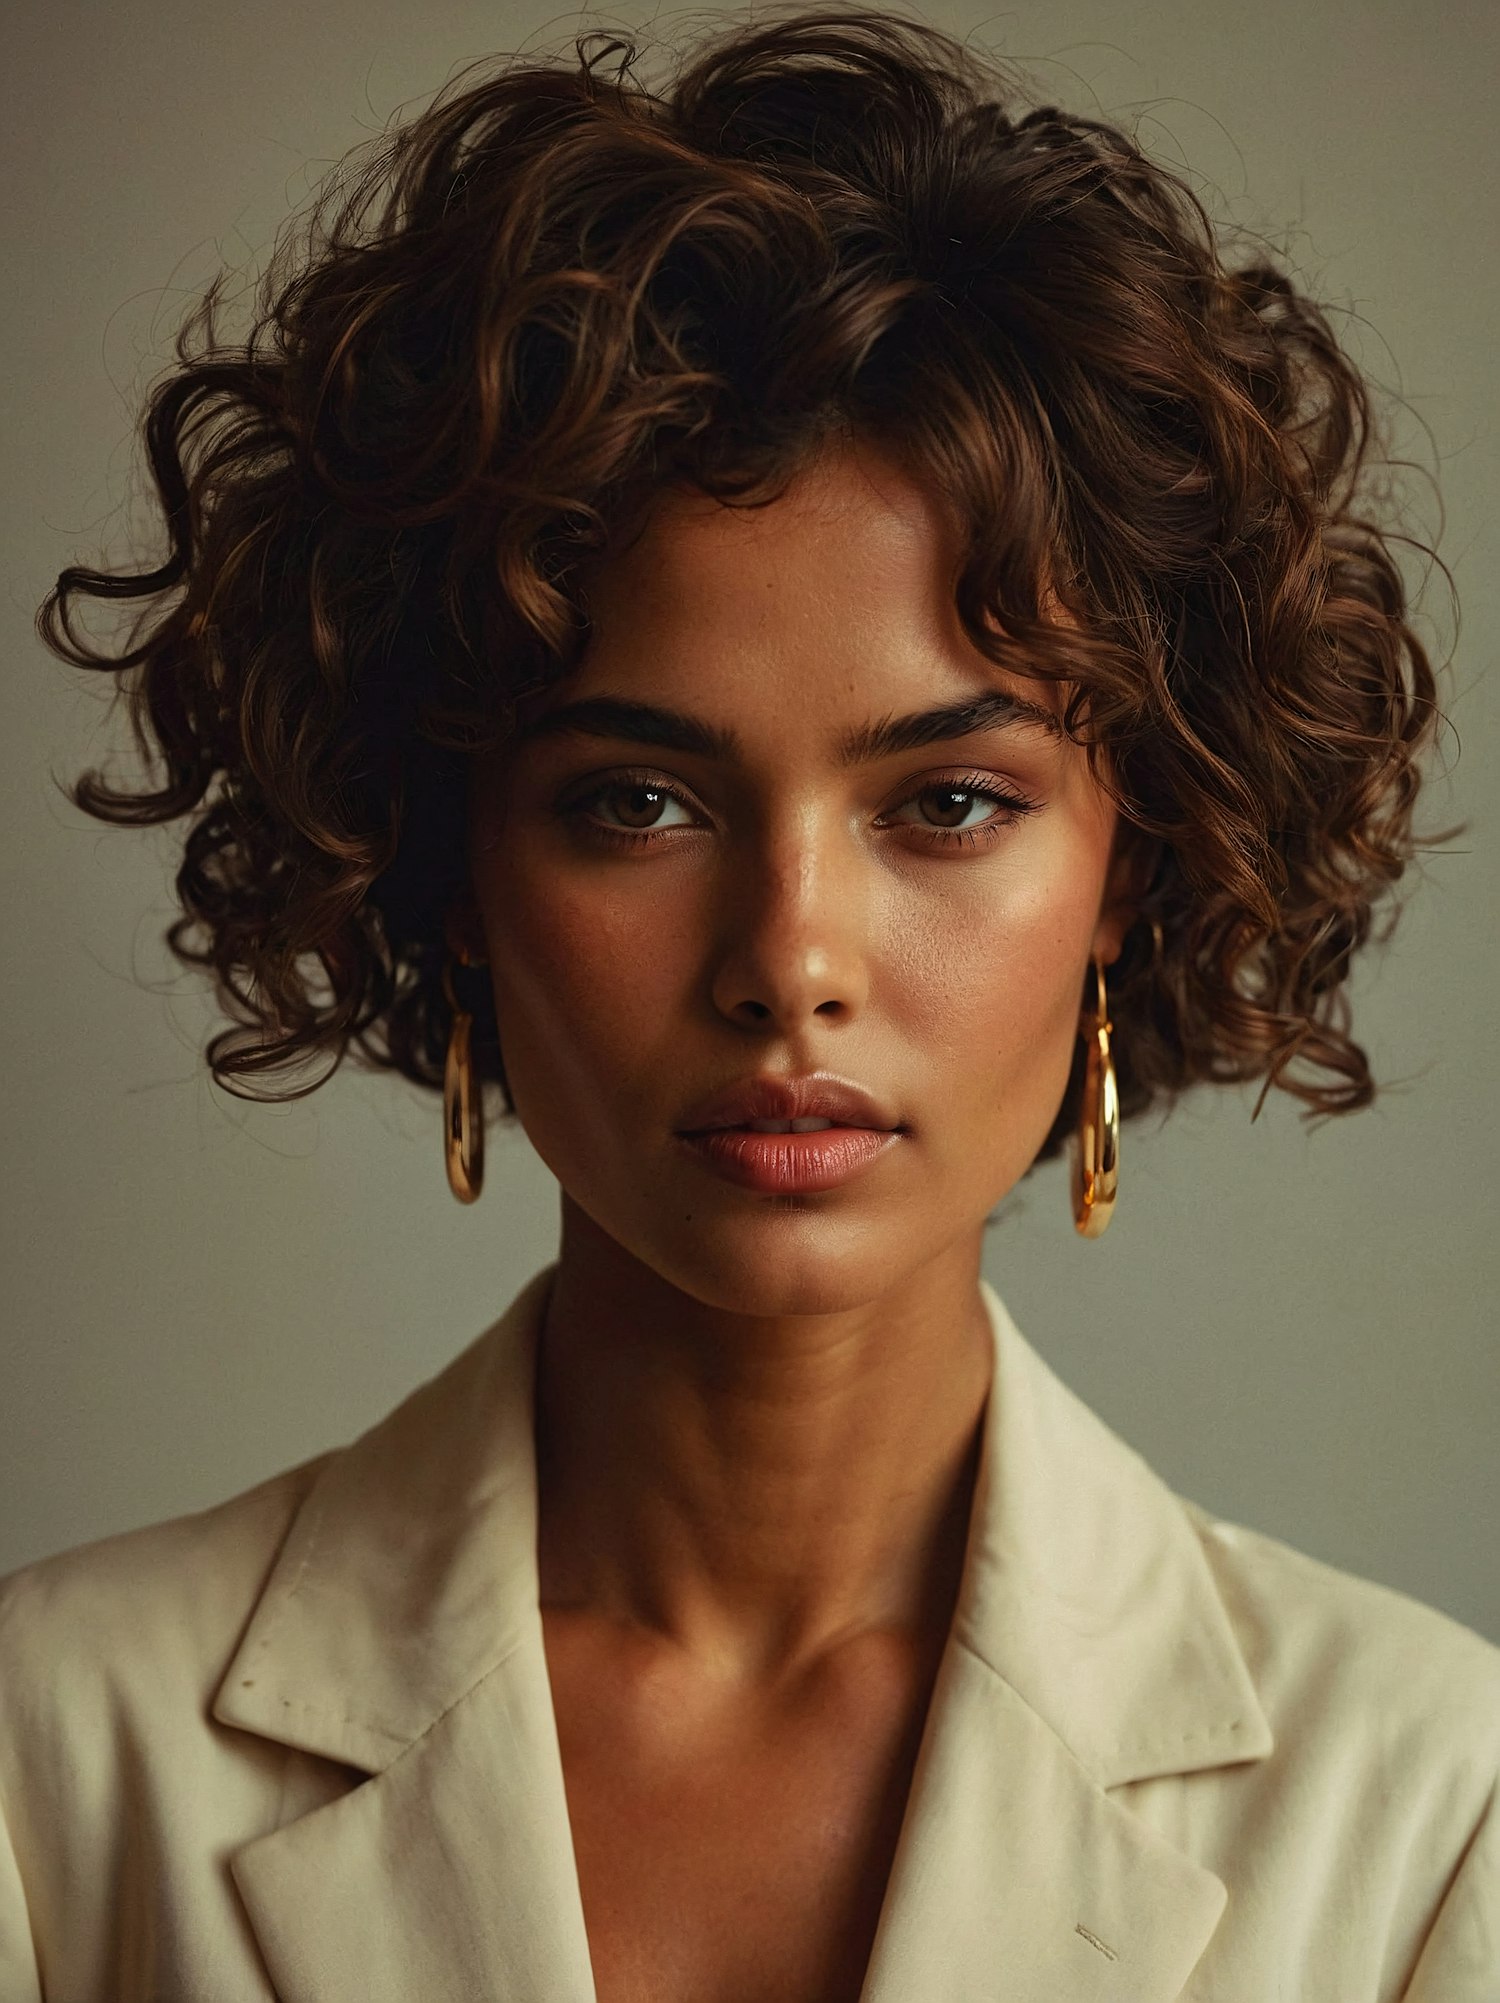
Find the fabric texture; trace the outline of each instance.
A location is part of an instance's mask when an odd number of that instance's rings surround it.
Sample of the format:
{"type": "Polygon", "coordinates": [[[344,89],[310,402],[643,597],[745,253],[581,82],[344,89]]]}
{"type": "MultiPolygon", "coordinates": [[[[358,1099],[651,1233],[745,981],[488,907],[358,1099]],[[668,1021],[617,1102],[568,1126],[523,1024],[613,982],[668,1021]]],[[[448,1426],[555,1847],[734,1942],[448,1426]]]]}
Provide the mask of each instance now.
{"type": "MultiPolygon", "coordinates": [[[[208,1511],[47,1559],[0,1583],[0,2003],[480,2003],[595,2003],[538,1608],[532,1392],[550,1265],[460,1357],[360,1439],[208,1511]]],[[[861,2000],[865,2003],[1500,2003],[1500,1649],[1438,1611],[1218,1518],[1172,1491],[1054,1375],[983,1282],[996,1356],[963,1573],[861,2000]]]]}

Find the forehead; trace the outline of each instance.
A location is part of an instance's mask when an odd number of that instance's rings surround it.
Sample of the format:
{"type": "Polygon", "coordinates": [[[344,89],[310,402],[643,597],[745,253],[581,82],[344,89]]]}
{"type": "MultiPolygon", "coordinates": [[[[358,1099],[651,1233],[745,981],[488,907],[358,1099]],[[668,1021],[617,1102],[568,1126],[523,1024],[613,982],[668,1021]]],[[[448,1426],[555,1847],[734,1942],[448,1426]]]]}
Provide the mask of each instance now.
{"type": "Polygon", "coordinates": [[[672,571],[686,558],[730,569],[738,562],[801,547],[810,539],[822,548],[841,547],[853,555],[877,555],[921,568],[940,552],[951,559],[956,547],[956,524],[936,493],[908,472],[897,459],[870,442],[852,441],[826,444],[795,473],[775,499],[754,504],[726,502],[692,489],[668,487],[655,497],[643,531],[632,551],[637,568],[672,571]]]}
{"type": "Polygon", "coordinates": [[[955,516],[935,492],[867,442],[827,447],[775,500],[757,507],[725,505],[701,494],[670,490],[659,496],[636,541],[596,572],[587,589],[591,639],[568,684],[571,693],[646,685],[664,699],[783,699],[792,687],[804,704],[832,698],[845,707],[951,699],[1007,685],[1055,710],[1059,693],[1044,683],[1006,676],[967,639],[953,599],[963,543],[955,516]]]}

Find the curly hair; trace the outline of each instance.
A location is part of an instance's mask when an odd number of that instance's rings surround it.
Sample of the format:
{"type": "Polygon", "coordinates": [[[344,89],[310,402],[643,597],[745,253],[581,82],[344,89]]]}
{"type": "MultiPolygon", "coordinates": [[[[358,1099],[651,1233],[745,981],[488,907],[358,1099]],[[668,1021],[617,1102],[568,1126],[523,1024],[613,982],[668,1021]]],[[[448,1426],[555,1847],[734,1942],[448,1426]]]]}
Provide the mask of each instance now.
{"type": "MultiPolygon", "coordinates": [[[[1196,1082],[1265,1079],[1322,1115],[1363,1107],[1375,1093],[1366,1053],[1349,1035],[1349,963],[1411,857],[1420,761],[1439,721],[1432,664],[1411,623],[1393,523],[1368,496],[1376,433],[1371,390],[1318,306],[1262,245],[1236,259],[1191,188],[1113,125],[1031,102],[1005,65],[927,26],[856,6],[732,26],[681,54],[665,87],[640,80],[636,42],[598,30],[572,42],[573,63],[512,59],[467,69],[420,113],[353,155],[274,250],[243,341],[220,338],[222,274],[184,323],[142,426],[168,550],[155,568],[65,568],[37,616],[54,653],[119,675],[135,740],[162,784],[132,793],[85,772],[68,797],[98,819],[137,826],[189,816],[168,943],[182,963],[211,968],[228,1027],[207,1045],[214,1078],[245,1097],[308,1093],[349,1053],[439,1090],[452,1009],[443,987],[445,914],[466,888],[465,760],[505,740],[522,699],[566,674],[588,639],[587,582],[669,484],[755,507],[774,499],[832,431],[872,440],[947,500],[962,537],[955,603],[970,641],[1002,669],[1065,684],[1067,725],[1155,863],[1111,983],[1122,1113],[1132,1115],[1196,1082]],[[111,651],[79,635],[78,599],[145,601],[111,651]]],[[[512,1113],[487,981],[460,968],[482,1076],[512,1113]]],[[[1071,1084],[1038,1161],[1057,1151],[1076,1108],[1083,1046],[1071,1084]]]]}

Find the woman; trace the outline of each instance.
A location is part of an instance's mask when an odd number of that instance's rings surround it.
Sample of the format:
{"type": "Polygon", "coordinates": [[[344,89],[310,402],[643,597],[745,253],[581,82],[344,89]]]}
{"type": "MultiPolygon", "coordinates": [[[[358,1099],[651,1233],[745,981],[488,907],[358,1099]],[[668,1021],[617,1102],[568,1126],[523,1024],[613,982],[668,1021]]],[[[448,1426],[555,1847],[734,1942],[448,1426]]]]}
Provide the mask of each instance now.
{"type": "Polygon", "coordinates": [[[1230,267],[1186,189],[1107,125],[1014,106],[1001,78],[932,29],[846,11],[726,33],[655,95],[595,37],[574,70],[518,66],[450,93],[378,151],[340,208],[284,255],[247,344],[221,344],[209,299],[147,421],[170,552],[159,569],[64,572],[42,621],[61,654],[123,673],[163,784],[133,796],[86,775],[76,798],[106,821],[188,819],[175,949],[213,971],[238,1024],[209,1047],[216,1077],[294,1091],[307,1061],[354,1052],[442,1092],[446,1173],[460,1201],[480,1196],[485,1092],[521,1125],[562,1186],[561,1248],[471,1349],[363,1438],[206,1513],[50,1560],[8,1580],[0,1613],[0,1995],[5,1999],[777,2001],[1297,1998],[1475,2003],[1500,1991],[1500,1651],[1434,1610],[1318,1563],[1177,1497],[1050,1374],[979,1273],[984,1219],[1030,1167],[1076,1138],[1075,1223],[1095,1237],[1118,1197],[1118,1123],[1198,1081],[1264,1079],[1324,1114],[1358,1110],[1374,1092],[1343,998],[1348,968],[1406,860],[1436,691],[1382,526],[1364,504],[1368,397],[1317,308],[1269,261],[1230,267]],[[97,653],[72,621],[89,596],[141,602],[129,644],[97,653]]]}

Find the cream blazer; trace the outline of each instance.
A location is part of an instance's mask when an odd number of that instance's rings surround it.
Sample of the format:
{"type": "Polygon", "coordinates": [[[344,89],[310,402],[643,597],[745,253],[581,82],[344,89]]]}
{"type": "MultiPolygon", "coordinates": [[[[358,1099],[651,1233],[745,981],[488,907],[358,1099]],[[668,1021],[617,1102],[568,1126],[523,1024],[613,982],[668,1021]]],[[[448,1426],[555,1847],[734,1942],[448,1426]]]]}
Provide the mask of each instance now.
{"type": "MultiPolygon", "coordinates": [[[[593,2003],[593,1987],[538,1610],[531,1384],[549,1266],[459,1358],[359,1440],[207,1512],[79,1549],[12,1575],[0,1595],[0,2003],[593,2003]]],[[[985,1285],[997,1356],[964,1571],[862,1995],[867,2003],[1489,2003],[1500,2000],[1500,1649],[1435,1610],[1211,1516],[1175,1494],[1050,1371],[985,1285]]]]}

